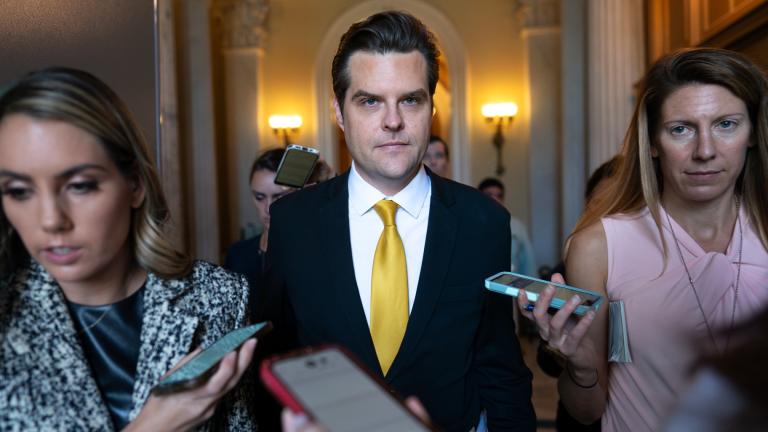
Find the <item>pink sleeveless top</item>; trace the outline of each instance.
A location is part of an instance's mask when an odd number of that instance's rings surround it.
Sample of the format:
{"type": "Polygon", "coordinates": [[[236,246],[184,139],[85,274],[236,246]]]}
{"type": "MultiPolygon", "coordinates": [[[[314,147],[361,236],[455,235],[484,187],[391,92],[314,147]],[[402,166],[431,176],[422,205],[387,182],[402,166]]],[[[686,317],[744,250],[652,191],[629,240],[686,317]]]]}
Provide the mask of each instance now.
{"type": "MultiPolygon", "coordinates": [[[[608,403],[602,421],[603,431],[656,431],[671,411],[687,383],[692,368],[700,353],[712,346],[703,315],[682,263],[664,211],[660,210],[668,256],[666,270],[658,230],[647,208],[633,215],[616,215],[602,219],[607,239],[608,267],[607,293],[610,301],[623,300],[625,305],[629,345],[633,363],[609,363],[608,403]]],[[[672,226],[709,324],[713,331],[730,327],[734,301],[736,301],[735,322],[739,323],[761,311],[768,303],[768,255],[742,207],[739,215],[743,232],[742,236],[737,223],[726,253],[705,252],[687,232],[671,218],[672,226]],[[740,244],[743,238],[742,260],[738,294],[735,294],[740,244]]],[[[720,338],[716,341],[719,351],[725,348],[726,340],[720,338]]]]}

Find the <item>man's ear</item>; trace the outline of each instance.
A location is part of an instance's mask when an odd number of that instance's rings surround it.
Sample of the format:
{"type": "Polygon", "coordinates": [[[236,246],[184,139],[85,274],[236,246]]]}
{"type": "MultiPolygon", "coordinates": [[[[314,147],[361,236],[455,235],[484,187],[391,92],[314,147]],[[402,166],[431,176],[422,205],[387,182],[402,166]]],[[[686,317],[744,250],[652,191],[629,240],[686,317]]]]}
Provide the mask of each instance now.
{"type": "Polygon", "coordinates": [[[337,98],[334,97],[334,101],[333,102],[336,119],[337,124],[343,132],[345,130],[342,111],[339,103],[337,98]]]}
{"type": "Polygon", "coordinates": [[[131,196],[131,207],[135,209],[139,208],[143,203],[145,199],[146,194],[146,190],[143,183],[139,177],[135,177],[131,182],[131,189],[132,187],[131,196]]]}

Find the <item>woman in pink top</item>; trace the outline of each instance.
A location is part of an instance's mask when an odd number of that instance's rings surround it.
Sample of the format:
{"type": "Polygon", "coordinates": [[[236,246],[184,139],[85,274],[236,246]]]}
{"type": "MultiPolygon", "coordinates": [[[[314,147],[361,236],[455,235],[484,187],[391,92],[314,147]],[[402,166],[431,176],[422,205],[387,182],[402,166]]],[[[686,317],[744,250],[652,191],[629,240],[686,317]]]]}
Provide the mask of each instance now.
{"type": "Polygon", "coordinates": [[[587,424],[602,416],[603,431],[657,431],[684,388],[695,359],[703,352],[721,353],[729,349],[729,339],[720,333],[755,315],[768,301],[768,83],[759,68],[739,54],[713,48],[678,51],[660,60],[649,71],[622,150],[623,161],[614,176],[599,186],[566,246],[566,267],[570,284],[603,293],[611,301],[624,301],[631,363],[608,363],[608,307],[602,307],[573,324],[568,317],[578,304],[573,302],[551,317],[546,311],[552,293],[543,295],[531,313],[525,311],[526,301],[519,302],[524,314],[537,322],[542,338],[567,358],[565,371],[558,381],[560,396],[571,415],[587,424]]]}

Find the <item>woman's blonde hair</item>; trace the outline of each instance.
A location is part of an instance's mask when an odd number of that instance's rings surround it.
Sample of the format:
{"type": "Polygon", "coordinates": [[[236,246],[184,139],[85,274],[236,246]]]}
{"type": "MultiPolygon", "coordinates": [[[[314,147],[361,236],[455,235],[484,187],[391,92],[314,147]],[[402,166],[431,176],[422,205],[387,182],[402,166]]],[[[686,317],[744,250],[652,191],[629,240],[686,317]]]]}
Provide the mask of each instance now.
{"type": "MultiPolygon", "coordinates": [[[[129,241],[135,258],[141,267],[162,277],[171,278],[187,274],[191,268],[191,261],[186,255],[175,249],[164,233],[164,228],[169,219],[169,212],[155,168],[150,158],[147,144],[126,106],[107,85],[89,73],[67,68],[51,68],[31,73],[11,85],[0,98],[0,123],[7,115],[22,114],[39,119],[62,121],[77,127],[95,136],[103,146],[112,161],[127,179],[139,182],[145,190],[144,202],[132,213],[129,241]]],[[[0,205],[0,276],[9,275],[26,263],[29,256],[18,235],[12,227],[0,205]]]]}
{"type": "MultiPolygon", "coordinates": [[[[674,92],[684,86],[692,84],[711,84],[724,87],[745,103],[752,126],[751,136],[752,146],[748,148],[744,167],[737,180],[736,193],[741,197],[764,248],[768,249],[768,82],[763,71],[741,54],[725,50],[710,48],[682,49],[658,60],[650,69],[643,80],[642,91],[623,144],[620,161],[614,175],[597,188],[587,205],[570,238],[608,215],[633,213],[647,206],[661,234],[659,206],[663,185],[660,169],[657,162],[651,155],[651,148],[657,143],[663,102],[674,92]]],[[[667,248],[664,242],[663,249],[666,255],[667,248]]]]}

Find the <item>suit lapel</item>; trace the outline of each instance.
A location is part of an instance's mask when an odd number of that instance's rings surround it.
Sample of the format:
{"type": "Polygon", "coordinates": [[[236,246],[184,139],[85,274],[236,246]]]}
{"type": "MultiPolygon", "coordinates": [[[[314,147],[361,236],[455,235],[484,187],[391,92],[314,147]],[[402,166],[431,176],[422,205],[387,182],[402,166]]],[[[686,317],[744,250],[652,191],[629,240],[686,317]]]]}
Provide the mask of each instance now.
{"type": "Polygon", "coordinates": [[[328,259],[329,269],[334,275],[332,279],[331,304],[336,304],[346,319],[347,325],[346,330],[357,345],[354,350],[361,360],[374,370],[380,371],[380,366],[377,358],[362,304],[354,272],[349,223],[348,172],[344,175],[339,176],[334,184],[329,188],[329,197],[328,204],[320,210],[319,223],[321,234],[321,241],[325,248],[325,255],[328,259]]]}
{"type": "Polygon", "coordinates": [[[430,202],[430,210],[421,271],[416,295],[409,319],[404,338],[399,351],[387,376],[389,381],[408,363],[410,358],[414,355],[420,339],[423,334],[434,311],[443,288],[455,242],[457,223],[456,216],[450,209],[453,203],[452,194],[447,190],[445,180],[430,174],[432,187],[432,196],[430,202]]]}

